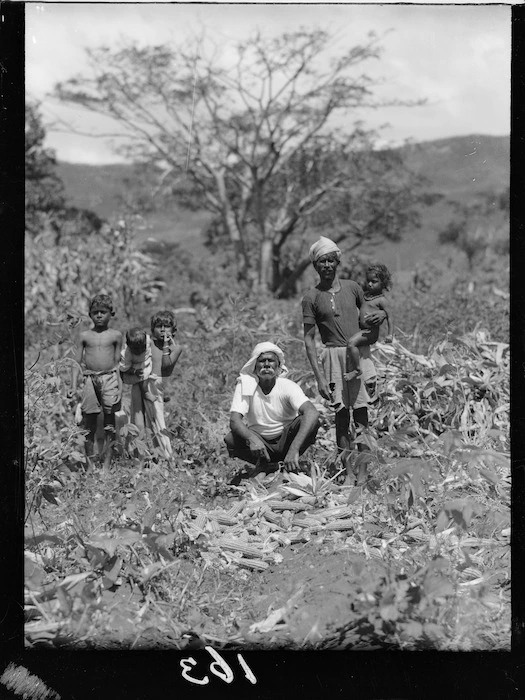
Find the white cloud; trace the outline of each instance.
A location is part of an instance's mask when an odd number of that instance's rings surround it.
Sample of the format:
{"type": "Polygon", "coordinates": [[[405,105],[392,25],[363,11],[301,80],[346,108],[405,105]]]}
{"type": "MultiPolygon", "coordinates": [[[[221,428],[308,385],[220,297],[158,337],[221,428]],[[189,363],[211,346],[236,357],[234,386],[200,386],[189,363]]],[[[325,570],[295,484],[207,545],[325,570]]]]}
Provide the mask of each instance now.
{"type": "MultiPolygon", "coordinates": [[[[388,121],[392,126],[385,136],[395,141],[409,137],[422,140],[467,133],[508,134],[510,115],[510,6],[364,5],[266,5],[102,4],[49,3],[44,5],[26,5],[26,84],[29,94],[43,100],[46,117],[66,114],[65,107],[46,97],[57,81],[65,80],[86,68],[85,48],[105,43],[114,46],[127,35],[143,44],[183,41],[203,23],[222,48],[234,40],[245,38],[254,28],[273,34],[300,26],[325,27],[340,33],[339,46],[346,47],[362,41],[370,29],[382,36],[383,58],[367,65],[367,72],[375,78],[386,78],[377,94],[383,98],[411,100],[427,97],[428,105],[411,109],[389,108],[359,115],[373,127],[388,121]]],[[[70,160],[83,158],[116,160],[108,146],[96,140],[82,141],[72,135],[49,134],[49,145],[57,149],[59,158],[70,160]]],[[[95,128],[94,117],[78,113],[76,117],[85,129],[95,128]]]]}

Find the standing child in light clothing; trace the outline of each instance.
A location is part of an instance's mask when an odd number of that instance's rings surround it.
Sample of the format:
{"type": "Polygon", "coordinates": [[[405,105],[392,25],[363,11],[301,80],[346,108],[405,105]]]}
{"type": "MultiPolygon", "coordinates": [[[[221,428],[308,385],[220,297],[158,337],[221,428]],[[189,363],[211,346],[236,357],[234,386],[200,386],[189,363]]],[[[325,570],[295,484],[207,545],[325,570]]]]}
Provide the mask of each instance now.
{"type": "Polygon", "coordinates": [[[147,334],[139,328],[132,328],[126,334],[126,345],[123,349],[119,367],[121,373],[127,375],[125,383],[133,384],[148,378],[152,371],[152,363],[151,340],[147,334]]]}
{"type": "Polygon", "coordinates": [[[86,378],[82,392],[81,407],[84,427],[88,430],[85,445],[88,467],[92,467],[91,458],[93,454],[98,415],[103,412],[105,435],[105,446],[104,467],[108,467],[111,461],[113,444],[115,439],[115,412],[119,410],[122,392],[122,385],[118,365],[123,339],[120,331],[108,328],[111,316],[114,316],[113,304],[110,297],[101,293],[90,300],[89,315],[93,323],[93,328],[82,332],[79,337],[78,347],[72,372],[71,388],[67,395],[71,398],[77,393],[78,376],[82,373],[82,363],[85,367],[83,374],[86,378]]]}
{"type": "Polygon", "coordinates": [[[169,377],[183,349],[174,343],[173,336],[177,329],[176,321],[173,313],[167,309],[153,315],[151,319],[151,357],[152,365],[151,374],[143,380],[136,383],[132,386],[131,399],[131,421],[142,430],[148,429],[152,431],[155,445],[159,448],[166,459],[172,456],[172,447],[169,438],[165,433],[166,429],[164,411],[164,384],[165,378],[169,377]]]}
{"type": "Polygon", "coordinates": [[[393,319],[389,303],[384,295],[384,291],[390,289],[391,283],[391,274],[387,267],[380,263],[373,263],[368,266],[366,273],[366,282],[364,296],[364,300],[361,304],[359,318],[360,331],[349,339],[347,347],[347,361],[346,372],[343,376],[346,381],[361,377],[360,365],[360,347],[373,345],[378,340],[380,324],[370,325],[368,321],[368,315],[379,310],[384,311],[386,315],[387,329],[386,343],[391,343],[393,339],[393,319]]]}

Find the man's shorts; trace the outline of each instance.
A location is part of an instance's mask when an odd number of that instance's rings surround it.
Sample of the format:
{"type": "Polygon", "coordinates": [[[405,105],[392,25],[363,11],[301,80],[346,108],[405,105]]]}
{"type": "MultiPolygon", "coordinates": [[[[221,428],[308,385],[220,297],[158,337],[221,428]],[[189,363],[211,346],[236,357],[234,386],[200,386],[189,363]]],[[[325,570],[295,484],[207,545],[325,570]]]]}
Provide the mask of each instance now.
{"type": "Polygon", "coordinates": [[[102,411],[105,413],[112,413],[119,410],[122,393],[122,384],[118,368],[101,373],[88,371],[85,372],[85,384],[83,389],[81,405],[82,412],[88,414],[97,414],[102,411]]]}
{"type": "Polygon", "coordinates": [[[325,377],[328,383],[333,385],[333,400],[330,407],[337,412],[343,408],[356,409],[369,406],[370,398],[365,385],[374,383],[376,379],[375,367],[369,356],[361,358],[360,366],[362,375],[349,381],[344,380],[343,375],[346,371],[347,347],[323,347],[320,357],[325,377]]]}

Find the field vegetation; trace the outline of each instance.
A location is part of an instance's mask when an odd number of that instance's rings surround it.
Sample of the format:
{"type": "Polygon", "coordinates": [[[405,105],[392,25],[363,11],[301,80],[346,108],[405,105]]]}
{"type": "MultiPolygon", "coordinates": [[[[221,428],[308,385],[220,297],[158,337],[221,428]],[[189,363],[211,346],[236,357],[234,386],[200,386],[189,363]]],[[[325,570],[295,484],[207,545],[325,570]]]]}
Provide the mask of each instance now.
{"type": "MultiPolygon", "coordinates": [[[[369,477],[364,487],[342,487],[342,470],[334,449],[334,419],[318,394],[304,353],[299,294],[279,300],[267,290],[254,291],[238,278],[231,258],[205,251],[198,258],[175,240],[138,240],[137,229],[143,222],[132,212],[105,222],[59,198],[51,153],[29,175],[48,206],[34,205],[28,218],[26,254],[25,435],[26,502],[25,519],[25,636],[28,647],[149,649],[153,648],[300,649],[506,650],[510,648],[510,593],[508,271],[504,188],[497,213],[464,210],[442,240],[443,259],[421,260],[408,276],[398,276],[392,294],[396,317],[396,341],[390,346],[379,342],[373,351],[379,379],[369,432],[362,437],[370,449],[352,456],[368,465],[369,477]],[[120,430],[119,451],[110,470],[86,472],[82,428],[74,422],[74,407],[67,398],[73,344],[78,330],[88,326],[87,300],[101,290],[112,294],[118,312],[111,324],[123,330],[130,325],[146,326],[154,310],[166,307],[176,310],[183,353],[168,389],[167,422],[175,453],[169,464],[129,423],[120,430]],[[322,426],[316,445],[304,456],[302,473],[261,475],[235,483],[241,464],[228,458],[222,440],[228,428],[228,410],[236,376],[255,343],[269,338],[283,347],[292,375],[321,410],[322,426]]],[[[344,274],[360,281],[367,258],[381,249],[346,256],[344,274]]],[[[39,125],[36,107],[29,121],[30,134],[39,125]]],[[[306,270],[301,287],[314,282],[306,270]]]]}

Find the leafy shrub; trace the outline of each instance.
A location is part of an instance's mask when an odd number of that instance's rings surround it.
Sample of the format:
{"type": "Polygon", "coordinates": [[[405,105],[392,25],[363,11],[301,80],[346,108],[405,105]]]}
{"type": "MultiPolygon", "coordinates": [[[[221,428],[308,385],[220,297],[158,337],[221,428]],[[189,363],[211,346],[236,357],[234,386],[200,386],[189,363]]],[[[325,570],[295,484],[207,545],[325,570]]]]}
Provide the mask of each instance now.
{"type": "Polygon", "coordinates": [[[44,363],[38,367],[38,361],[25,372],[25,428],[24,437],[27,513],[39,509],[43,498],[52,503],[56,504],[55,492],[63,486],[63,474],[86,462],[83,446],[83,431],[73,423],[73,411],[64,398],[65,393],[61,376],[67,369],[67,361],[53,361],[44,363]]]}
{"type": "Polygon", "coordinates": [[[134,245],[132,224],[122,221],[113,227],[106,225],[98,232],[94,231],[88,235],[64,237],[56,243],[53,231],[48,228],[35,237],[26,240],[25,281],[25,304],[26,326],[30,330],[67,322],[73,325],[87,319],[88,300],[97,293],[106,293],[112,296],[116,308],[128,319],[134,318],[142,305],[153,302],[164,283],[157,278],[157,271],[152,258],[136,249],[134,245]]]}

